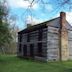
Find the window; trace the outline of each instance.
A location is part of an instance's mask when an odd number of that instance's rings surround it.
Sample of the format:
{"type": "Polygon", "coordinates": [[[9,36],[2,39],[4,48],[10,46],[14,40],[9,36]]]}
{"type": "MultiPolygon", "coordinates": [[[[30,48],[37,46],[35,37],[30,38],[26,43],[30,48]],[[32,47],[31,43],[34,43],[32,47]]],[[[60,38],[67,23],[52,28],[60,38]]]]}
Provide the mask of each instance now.
{"type": "Polygon", "coordinates": [[[22,34],[21,35],[20,33],[18,38],[20,43],[22,40],[22,34]]]}
{"type": "Polygon", "coordinates": [[[42,43],[38,43],[38,54],[37,55],[42,57],[42,43]]]}
{"type": "Polygon", "coordinates": [[[42,39],[42,29],[40,29],[38,33],[38,40],[41,41],[42,39]]]}
{"type": "Polygon", "coordinates": [[[27,37],[27,42],[30,42],[30,34],[28,32],[27,37]]]}
{"type": "Polygon", "coordinates": [[[21,51],[21,44],[19,44],[19,54],[21,51]]]}

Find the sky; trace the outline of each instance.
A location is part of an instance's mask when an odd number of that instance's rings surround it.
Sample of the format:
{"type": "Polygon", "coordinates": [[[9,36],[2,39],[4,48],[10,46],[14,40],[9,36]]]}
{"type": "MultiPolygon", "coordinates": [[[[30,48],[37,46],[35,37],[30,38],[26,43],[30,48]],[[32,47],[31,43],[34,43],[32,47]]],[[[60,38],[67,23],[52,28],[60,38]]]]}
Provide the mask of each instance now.
{"type": "Polygon", "coordinates": [[[66,12],[66,18],[68,22],[72,25],[72,11],[71,7],[72,9],[71,2],[71,0],[69,0],[70,2],[63,3],[65,2],[63,1],[68,1],[66,0],[35,0],[30,8],[30,5],[32,1],[33,0],[7,0],[9,8],[10,8],[9,13],[9,14],[14,16],[16,19],[15,24],[16,22],[16,24],[20,29],[21,30],[25,28],[26,28],[26,24],[30,23],[35,24],[49,20],[50,20],[59,16],[59,13],[62,11],[66,12]]]}

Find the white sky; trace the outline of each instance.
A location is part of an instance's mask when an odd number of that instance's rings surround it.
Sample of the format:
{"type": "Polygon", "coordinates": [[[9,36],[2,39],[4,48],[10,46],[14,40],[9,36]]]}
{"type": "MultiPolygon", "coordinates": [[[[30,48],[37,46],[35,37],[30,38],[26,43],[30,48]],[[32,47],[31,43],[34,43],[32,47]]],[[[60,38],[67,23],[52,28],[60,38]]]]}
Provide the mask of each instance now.
{"type": "MultiPolygon", "coordinates": [[[[7,0],[9,4],[10,7],[13,8],[25,8],[23,9],[29,8],[27,7],[31,4],[27,1],[21,0],[7,0]]],[[[66,18],[68,22],[72,25],[72,12],[66,12],[66,18]]],[[[47,4],[49,5],[45,5],[45,7],[49,13],[51,11],[54,9],[52,4],[47,4]]],[[[40,18],[40,20],[34,17],[32,17],[33,21],[33,23],[37,23],[42,22],[43,18],[42,21],[40,18]]],[[[36,3],[35,5],[34,3],[32,9],[36,10],[37,9],[41,6],[40,5],[36,3]]],[[[31,17],[29,15],[27,21],[30,22],[31,22],[30,19],[31,21],[31,17]]],[[[59,16],[59,14],[57,14],[53,16],[53,18],[59,16]]],[[[29,0],[31,1],[33,0],[29,0]]]]}

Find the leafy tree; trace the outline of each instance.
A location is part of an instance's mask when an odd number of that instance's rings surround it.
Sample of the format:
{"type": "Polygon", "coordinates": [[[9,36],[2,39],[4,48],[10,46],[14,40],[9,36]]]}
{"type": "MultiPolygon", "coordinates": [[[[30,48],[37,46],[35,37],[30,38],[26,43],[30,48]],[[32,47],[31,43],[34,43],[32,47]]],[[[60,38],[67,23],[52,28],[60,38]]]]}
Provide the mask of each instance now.
{"type": "Polygon", "coordinates": [[[6,4],[6,1],[4,0],[2,1],[0,1],[0,48],[3,52],[3,48],[5,48],[7,44],[9,44],[12,38],[11,36],[10,29],[7,18],[8,14],[8,10],[5,4],[6,4]]]}

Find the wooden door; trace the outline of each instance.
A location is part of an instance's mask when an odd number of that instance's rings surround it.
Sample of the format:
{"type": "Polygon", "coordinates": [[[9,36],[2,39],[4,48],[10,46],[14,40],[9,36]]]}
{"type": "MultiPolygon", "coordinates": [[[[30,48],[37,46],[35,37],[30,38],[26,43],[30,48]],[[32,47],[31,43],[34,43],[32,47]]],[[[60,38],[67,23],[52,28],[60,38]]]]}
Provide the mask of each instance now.
{"type": "Polygon", "coordinates": [[[30,57],[34,57],[34,45],[32,44],[30,44],[30,57]]]}
{"type": "Polygon", "coordinates": [[[27,45],[24,45],[23,48],[23,56],[27,56],[27,45]]]}

